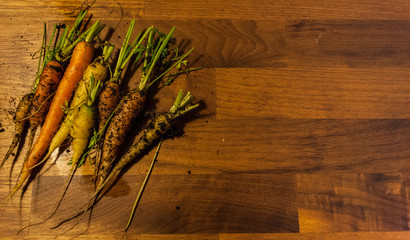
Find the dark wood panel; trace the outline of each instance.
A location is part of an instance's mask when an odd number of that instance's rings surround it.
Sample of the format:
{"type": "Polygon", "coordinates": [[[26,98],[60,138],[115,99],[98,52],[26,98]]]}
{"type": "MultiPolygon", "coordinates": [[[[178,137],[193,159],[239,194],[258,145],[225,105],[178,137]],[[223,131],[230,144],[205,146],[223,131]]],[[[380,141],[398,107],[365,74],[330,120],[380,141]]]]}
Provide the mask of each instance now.
{"type": "Polygon", "coordinates": [[[406,118],[410,116],[409,106],[409,82],[407,78],[407,70],[402,68],[362,69],[342,68],[296,68],[287,68],[271,70],[261,69],[217,69],[217,81],[216,85],[217,95],[217,119],[254,117],[265,118],[285,117],[307,119],[319,119],[328,118],[332,119],[367,118],[406,118]]]}
{"type": "Polygon", "coordinates": [[[328,21],[306,20],[295,20],[287,23],[286,30],[286,41],[289,51],[286,55],[295,59],[300,59],[297,65],[314,64],[319,64],[323,66],[340,64],[350,67],[356,67],[367,68],[375,66],[379,67],[394,66],[409,66],[409,34],[410,22],[402,20],[340,20],[328,21]]]}
{"type": "Polygon", "coordinates": [[[375,240],[373,239],[382,240],[405,240],[410,238],[410,233],[402,231],[380,232],[373,232],[360,231],[356,232],[315,233],[300,233],[296,234],[290,233],[278,233],[256,234],[220,234],[220,240],[244,240],[253,239],[276,240],[298,240],[302,239],[307,240],[338,240],[342,239],[357,240],[375,240]]]}
{"type": "MultiPolygon", "coordinates": [[[[152,25],[165,32],[175,25],[176,29],[175,36],[182,41],[181,45],[182,49],[190,47],[196,48],[192,55],[192,59],[197,59],[196,65],[204,67],[269,68],[296,67],[348,67],[361,68],[386,67],[409,67],[410,53],[410,22],[406,20],[273,20],[241,20],[215,19],[211,20],[205,19],[180,19],[172,21],[147,19],[138,19],[136,29],[142,29],[152,25]]],[[[124,33],[128,21],[108,20],[109,26],[115,26],[115,36],[120,33],[124,33]]],[[[115,43],[118,39],[110,39],[115,43]]]]}
{"type": "Polygon", "coordinates": [[[316,1],[290,0],[292,1],[258,1],[256,2],[244,0],[237,1],[233,0],[224,1],[220,0],[210,2],[205,0],[195,1],[191,1],[187,0],[174,2],[161,0],[146,1],[144,7],[145,9],[144,14],[145,18],[156,19],[176,19],[197,18],[206,19],[210,18],[245,19],[280,19],[284,18],[289,19],[378,19],[407,19],[410,17],[405,13],[410,11],[410,6],[408,2],[403,0],[391,2],[380,0],[370,1],[338,0],[329,2],[324,0],[316,1]]]}
{"type": "MultiPolygon", "coordinates": [[[[179,234],[234,232],[298,232],[298,221],[296,205],[297,201],[296,190],[296,175],[272,174],[250,174],[200,175],[187,173],[183,175],[152,175],[143,196],[128,234],[140,233],[161,234],[179,234]]],[[[96,234],[118,232],[126,225],[133,201],[144,176],[129,175],[120,179],[116,184],[93,209],[91,224],[87,229],[86,221],[81,222],[74,230],[67,233],[68,235],[81,233],[86,230],[90,234],[96,234]]],[[[46,224],[30,228],[30,234],[39,235],[60,219],[70,215],[77,206],[81,206],[84,199],[92,190],[92,186],[85,177],[76,177],[58,213],[53,220],[46,224]]],[[[50,202],[43,199],[52,200],[62,185],[64,177],[47,176],[42,178],[39,183],[33,196],[30,222],[37,222],[50,206],[50,202]]],[[[75,222],[75,220],[54,231],[51,235],[63,231],[75,222]]]]}
{"type": "MultiPolygon", "coordinates": [[[[317,120],[273,119],[261,120],[253,119],[241,120],[235,119],[233,120],[203,120],[190,123],[184,130],[186,134],[173,140],[168,140],[163,143],[156,170],[159,173],[185,173],[189,171],[196,173],[244,172],[249,173],[278,172],[368,172],[405,172],[409,170],[408,160],[410,153],[407,144],[410,140],[410,121],[406,119],[388,120],[317,120]]],[[[148,167],[150,156],[142,159],[143,168],[130,169],[130,173],[142,171],[148,167]]]]}

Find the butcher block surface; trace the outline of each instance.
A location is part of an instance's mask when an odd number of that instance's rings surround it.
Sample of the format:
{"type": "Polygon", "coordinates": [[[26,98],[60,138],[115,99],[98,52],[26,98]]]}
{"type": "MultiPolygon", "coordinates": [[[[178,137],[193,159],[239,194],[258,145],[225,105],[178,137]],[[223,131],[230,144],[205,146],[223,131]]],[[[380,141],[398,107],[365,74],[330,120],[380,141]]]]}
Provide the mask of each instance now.
{"type": "MultiPolygon", "coordinates": [[[[149,0],[98,0],[94,1],[52,0],[27,1],[26,0],[0,1],[0,160],[5,154],[14,134],[13,113],[21,97],[29,92],[36,75],[40,47],[45,23],[49,37],[55,24],[71,26],[80,8],[88,7],[90,23],[100,20],[107,25],[99,37],[120,47],[130,21],[136,18],[135,33],[152,26],[166,33],[175,25],[174,37],[179,50],[183,52],[195,48],[188,58],[190,67],[203,68],[179,77],[170,85],[156,90],[147,99],[146,111],[150,114],[169,110],[180,88],[191,92],[200,107],[177,121],[171,137],[163,140],[154,168],[143,193],[130,228],[124,232],[133,205],[154,155],[155,145],[124,170],[121,176],[96,204],[91,212],[69,221],[54,229],[52,227],[78,210],[93,192],[92,167],[88,162],[77,171],[57,212],[46,223],[21,228],[41,221],[55,202],[70,169],[69,162],[72,152],[69,142],[54,152],[51,158],[39,168],[27,185],[0,208],[0,239],[11,239],[168,239],[229,240],[253,239],[292,240],[300,239],[351,240],[410,240],[410,1],[346,0],[324,1],[304,0],[274,1],[226,0],[171,1],[149,0]]],[[[0,171],[0,202],[4,201],[14,185],[27,153],[28,135],[0,171]]],[[[130,73],[127,68],[123,85],[125,91],[136,87],[140,78],[138,70],[130,73]]],[[[126,140],[131,143],[139,133],[136,126],[126,140]]],[[[114,67],[115,56],[109,61],[114,67]]]]}

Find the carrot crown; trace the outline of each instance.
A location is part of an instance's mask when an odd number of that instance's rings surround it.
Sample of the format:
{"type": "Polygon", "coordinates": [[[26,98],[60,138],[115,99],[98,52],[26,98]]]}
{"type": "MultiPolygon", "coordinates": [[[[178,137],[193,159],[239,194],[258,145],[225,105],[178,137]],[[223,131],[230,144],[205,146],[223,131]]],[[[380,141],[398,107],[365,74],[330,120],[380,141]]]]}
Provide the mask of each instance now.
{"type": "Polygon", "coordinates": [[[103,64],[107,63],[112,54],[113,51],[115,46],[114,45],[107,42],[103,45],[103,49],[101,57],[101,63],[103,64]]]}
{"type": "Polygon", "coordinates": [[[57,61],[66,61],[69,57],[69,56],[73,49],[79,42],[83,41],[89,43],[98,35],[105,26],[105,24],[102,24],[100,20],[97,20],[94,24],[78,37],[69,45],[64,47],[56,56],[57,61]]]}
{"type": "Polygon", "coordinates": [[[191,104],[194,99],[194,98],[189,91],[184,97],[184,93],[181,89],[178,94],[174,103],[168,112],[167,115],[170,120],[174,120],[179,117],[196,108],[199,107],[199,104],[195,104],[193,105],[191,104]]]}
{"type": "Polygon", "coordinates": [[[65,62],[67,60],[73,49],[73,47],[71,47],[72,43],[76,41],[79,37],[81,33],[79,29],[87,13],[87,11],[83,11],[81,10],[73,25],[73,27],[69,30],[68,26],[64,29],[63,33],[52,52],[52,56],[57,60],[61,62],[65,62]]]}
{"type": "Polygon", "coordinates": [[[90,106],[94,105],[95,102],[102,88],[102,85],[100,81],[96,80],[95,79],[92,75],[91,77],[88,92],[88,96],[87,105],[90,106]]]}

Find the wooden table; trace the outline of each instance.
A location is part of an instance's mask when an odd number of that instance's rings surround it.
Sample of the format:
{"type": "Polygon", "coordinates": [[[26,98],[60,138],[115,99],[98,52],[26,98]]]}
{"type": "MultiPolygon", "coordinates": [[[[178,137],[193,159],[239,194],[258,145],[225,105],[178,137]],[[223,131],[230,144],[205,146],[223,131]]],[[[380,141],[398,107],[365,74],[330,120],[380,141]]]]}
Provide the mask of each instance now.
{"type": "MultiPolygon", "coordinates": [[[[157,161],[127,234],[128,238],[149,239],[382,239],[410,239],[410,2],[403,0],[392,1],[380,0],[291,1],[205,0],[189,1],[97,0],[88,2],[94,20],[102,20],[107,26],[101,36],[119,46],[131,19],[136,18],[136,28],[140,30],[152,25],[165,32],[176,26],[175,37],[181,50],[196,47],[189,59],[193,66],[204,68],[178,79],[170,86],[160,90],[148,100],[147,111],[163,111],[169,108],[179,89],[190,90],[201,105],[199,111],[186,117],[177,125],[183,134],[163,142],[157,161]]],[[[93,190],[90,180],[93,169],[88,165],[80,167],[56,215],[44,224],[30,227],[16,236],[16,231],[27,224],[39,221],[54,202],[69,170],[70,146],[55,152],[29,184],[23,196],[20,191],[0,212],[0,236],[12,238],[47,239],[61,234],[60,238],[97,239],[121,238],[133,204],[154,153],[153,149],[129,168],[115,185],[95,206],[90,218],[75,219],[54,230],[49,228],[77,210],[93,190]]],[[[0,86],[1,157],[5,154],[13,134],[12,113],[19,99],[28,92],[34,79],[37,66],[36,52],[40,47],[44,21],[49,26],[48,34],[55,23],[72,24],[77,9],[82,6],[82,1],[36,1],[14,0],[0,2],[0,86]]],[[[13,185],[27,150],[26,141],[17,154],[9,159],[0,173],[0,198],[5,199],[13,185]]],[[[129,74],[124,87],[136,87],[138,74],[129,74]]]]}

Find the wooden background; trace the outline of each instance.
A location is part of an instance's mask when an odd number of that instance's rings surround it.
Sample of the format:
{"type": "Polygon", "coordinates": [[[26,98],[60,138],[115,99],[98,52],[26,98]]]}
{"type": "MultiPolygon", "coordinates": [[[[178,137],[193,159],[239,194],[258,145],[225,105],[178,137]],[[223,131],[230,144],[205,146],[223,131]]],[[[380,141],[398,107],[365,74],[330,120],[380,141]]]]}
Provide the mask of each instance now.
{"type": "MultiPolygon", "coordinates": [[[[181,49],[196,48],[189,59],[194,65],[205,69],[181,78],[149,99],[148,111],[160,111],[168,109],[179,88],[190,90],[201,104],[200,110],[184,119],[178,127],[183,129],[183,135],[163,142],[155,168],[146,188],[127,236],[140,239],[328,239],[410,239],[410,2],[406,0],[335,0],[331,1],[297,0],[286,1],[214,0],[183,1],[137,0],[96,0],[90,8],[94,20],[99,19],[108,24],[102,35],[118,46],[130,20],[136,17],[138,30],[153,25],[165,32],[175,25],[175,36],[181,49]]],[[[14,132],[10,113],[22,95],[28,92],[35,75],[37,61],[32,56],[40,46],[44,21],[49,25],[73,22],[73,15],[83,1],[63,0],[33,1],[15,0],[0,2],[0,124],[0,156],[5,154],[14,132]]],[[[67,232],[77,221],[72,221],[53,231],[50,227],[77,209],[92,191],[89,166],[80,168],[56,216],[45,224],[31,227],[16,237],[28,239],[44,239],[63,234],[60,238],[99,239],[124,238],[122,230],[153,155],[152,151],[132,166],[96,206],[90,220],[84,219],[73,229],[67,232]]],[[[12,238],[22,226],[38,221],[53,202],[65,179],[71,154],[68,148],[55,153],[27,188],[24,195],[17,194],[6,207],[0,208],[0,236],[12,238]]],[[[11,157],[0,173],[0,196],[3,200],[8,194],[27,150],[22,146],[13,168],[11,157]]],[[[138,74],[128,77],[126,87],[136,86],[138,74]]]]}

